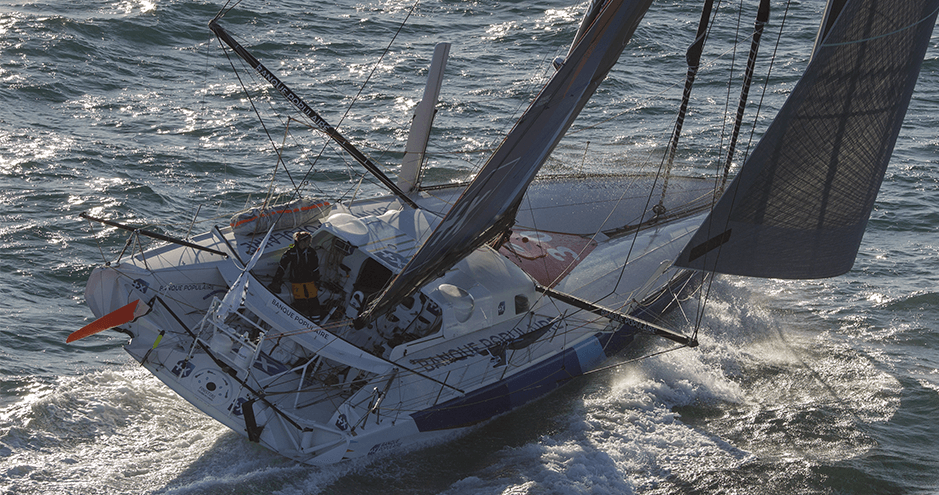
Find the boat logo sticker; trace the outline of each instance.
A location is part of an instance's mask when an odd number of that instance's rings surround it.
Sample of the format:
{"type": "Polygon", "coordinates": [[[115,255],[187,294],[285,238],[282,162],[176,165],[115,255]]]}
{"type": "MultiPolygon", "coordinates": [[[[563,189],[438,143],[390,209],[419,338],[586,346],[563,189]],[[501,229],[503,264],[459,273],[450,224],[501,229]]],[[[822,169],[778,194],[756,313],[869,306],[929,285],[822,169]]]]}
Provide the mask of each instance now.
{"type": "Polygon", "coordinates": [[[392,269],[398,272],[406,266],[408,260],[396,252],[388,250],[380,250],[372,253],[374,257],[383,262],[392,269]]]}
{"type": "Polygon", "coordinates": [[[176,364],[171,371],[172,374],[180,378],[185,378],[189,376],[194,369],[194,365],[186,360],[179,360],[176,364]]]}
{"type": "Polygon", "coordinates": [[[242,405],[246,402],[248,402],[248,399],[244,397],[239,397],[229,406],[229,410],[236,416],[242,416],[243,412],[242,405]]]}
{"type": "Polygon", "coordinates": [[[132,285],[134,289],[139,291],[145,295],[149,287],[149,283],[143,279],[137,278],[139,279],[134,280],[132,285]]]}
{"type": "MultiPolygon", "coordinates": [[[[294,233],[287,231],[272,233],[265,246],[265,250],[274,247],[278,247],[284,244],[291,244],[294,239],[294,233]]],[[[263,239],[260,237],[254,237],[245,242],[241,242],[239,245],[247,255],[251,256],[257,251],[263,239]]],[[[318,227],[302,227],[296,231],[305,231],[312,234],[318,230],[318,227]]]]}
{"type": "Polygon", "coordinates": [[[506,365],[506,350],[521,350],[531,345],[547,333],[558,328],[562,321],[560,317],[550,319],[541,319],[531,322],[527,328],[516,327],[509,331],[491,335],[430,356],[409,359],[410,364],[422,368],[426,372],[447,366],[457,362],[476,357],[489,357],[490,367],[497,368],[506,365]]]}
{"type": "Polygon", "coordinates": [[[192,378],[195,392],[207,402],[216,406],[221,406],[226,404],[230,399],[231,391],[231,387],[227,376],[220,371],[209,369],[204,369],[195,373],[192,378]]]}
{"type": "Polygon", "coordinates": [[[377,444],[372,447],[367,454],[369,456],[385,452],[392,452],[400,448],[401,444],[400,440],[393,440],[377,444]]]}
{"type": "Polygon", "coordinates": [[[253,367],[271,376],[289,371],[289,368],[283,364],[266,355],[266,354],[262,352],[258,354],[258,358],[254,363],[253,367]]]}
{"type": "Polygon", "coordinates": [[[336,427],[340,429],[342,431],[346,431],[348,428],[348,422],[346,417],[344,414],[340,414],[335,423],[336,427]]]}

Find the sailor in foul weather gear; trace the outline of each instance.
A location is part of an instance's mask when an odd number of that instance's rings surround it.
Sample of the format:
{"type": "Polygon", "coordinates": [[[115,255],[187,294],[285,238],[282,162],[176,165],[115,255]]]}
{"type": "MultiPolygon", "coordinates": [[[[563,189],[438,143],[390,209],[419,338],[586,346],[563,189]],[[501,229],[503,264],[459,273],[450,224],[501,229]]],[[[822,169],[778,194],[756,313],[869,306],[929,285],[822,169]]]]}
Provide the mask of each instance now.
{"type": "Polygon", "coordinates": [[[279,293],[285,273],[291,285],[294,300],[292,306],[306,316],[317,320],[320,316],[320,304],[318,299],[319,267],[318,258],[314,250],[311,246],[312,236],[309,232],[301,231],[294,234],[295,243],[289,247],[283,255],[273,280],[269,287],[272,292],[279,293]]]}

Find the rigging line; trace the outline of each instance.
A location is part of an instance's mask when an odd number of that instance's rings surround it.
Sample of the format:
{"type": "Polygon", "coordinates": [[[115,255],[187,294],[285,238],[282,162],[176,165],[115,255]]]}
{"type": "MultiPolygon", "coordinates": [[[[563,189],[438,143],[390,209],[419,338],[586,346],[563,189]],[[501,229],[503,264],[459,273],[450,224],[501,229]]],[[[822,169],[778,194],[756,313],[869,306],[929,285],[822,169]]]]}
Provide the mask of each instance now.
{"type": "Polygon", "coordinates": [[[678,345],[650,354],[636,358],[587,371],[583,373],[584,376],[616,368],[630,364],[676,351],[685,348],[690,348],[690,345],[678,345]]]}
{"type": "MultiPolygon", "coordinates": [[[[595,232],[587,238],[588,244],[596,241],[597,236],[603,233],[603,228],[611,218],[616,208],[625,198],[629,191],[629,187],[625,187],[619,197],[615,201],[614,205],[607,214],[606,218],[601,222],[595,232]]],[[[598,300],[609,296],[615,293],[616,289],[615,288],[605,295],[598,298],[598,300]]],[[[638,182],[639,178],[637,177],[629,184],[635,184],[638,182]]],[[[586,247],[586,245],[582,250],[579,254],[582,254],[586,247]]],[[[626,259],[628,263],[629,254],[627,254],[626,259]]],[[[642,222],[641,217],[640,218],[640,227],[642,222]]]]}
{"type": "MultiPolygon", "coordinates": [[[[628,113],[641,109],[640,103],[626,110],[590,125],[577,128],[566,133],[565,136],[568,136],[590,130],[616,119],[628,113]]],[[[656,99],[660,99],[680,84],[676,82],[654,94],[644,98],[644,102],[650,102],[656,99]]],[[[728,53],[732,53],[732,59],[735,55],[735,48],[731,48],[720,54],[711,61],[704,64],[699,68],[699,73],[704,69],[711,68],[718,61],[724,58],[728,53]]],[[[736,39],[733,46],[736,47],[736,39]]]]}
{"type": "Polygon", "coordinates": [[[710,29],[713,0],[706,0],[703,6],[695,38],[686,51],[687,72],[679,110],[673,130],[673,134],[668,146],[666,154],[666,165],[663,182],[662,193],[659,201],[655,208],[664,213],[665,209],[664,202],[666,197],[669,179],[677,150],[681,132],[687,113],[693,87],[700,64],[700,60],[710,29]]]}
{"type": "Polygon", "coordinates": [[[348,106],[345,112],[335,126],[338,129],[365,88],[387,54],[394,43],[397,37],[403,29],[413,12],[420,3],[421,0],[416,0],[409,9],[407,14],[392,37],[388,44],[383,51],[379,58],[375,63],[369,74],[348,106]]]}
{"type": "MultiPolygon", "coordinates": [[[[309,176],[314,173],[319,160],[323,155],[328,147],[330,147],[334,144],[327,135],[320,150],[312,161],[308,159],[310,166],[304,174],[300,183],[300,188],[308,184],[316,188],[321,194],[326,194],[322,189],[318,187],[314,181],[308,181],[309,176]]],[[[363,180],[368,179],[371,184],[377,185],[381,183],[376,177],[372,176],[365,171],[357,173],[355,167],[348,161],[347,154],[337,153],[338,158],[342,160],[347,169],[350,173],[350,180],[354,177],[359,177],[356,188],[356,190],[363,180]]],[[[289,117],[289,120],[293,120],[303,124],[315,131],[321,131],[316,126],[312,126],[306,122],[289,117]]],[[[341,200],[349,192],[348,190],[337,200],[341,200]]],[[[382,150],[376,147],[370,147],[374,149],[382,150]]]]}
{"type": "MultiPolygon", "coordinates": [[[[692,288],[692,293],[683,299],[681,299],[681,294],[687,289],[689,285],[694,283],[695,274],[688,277],[677,291],[669,287],[668,294],[672,297],[672,301],[666,305],[666,308],[670,307],[672,302],[675,304],[682,315],[686,324],[692,322],[683,306],[683,302],[695,298],[700,299],[698,295],[702,285],[698,285],[692,288]]],[[[699,326],[694,324],[691,339],[693,341],[697,341],[699,326]]],[[[661,315],[654,320],[657,324],[662,319],[661,315]]]]}
{"type": "Polygon", "coordinates": [[[239,83],[243,90],[245,95],[258,119],[274,150],[278,157],[278,161],[284,166],[286,173],[298,196],[300,196],[300,189],[294,181],[290,174],[289,170],[281,158],[280,153],[277,153],[277,147],[266,125],[249,92],[231,58],[229,53],[221,39],[217,38],[221,47],[227,58],[239,83]]]}
{"type": "MultiPolygon", "coordinates": [[[[335,143],[330,140],[329,136],[325,136],[324,143],[321,149],[312,160],[306,159],[310,163],[310,167],[304,176],[300,184],[301,189],[306,185],[311,185],[319,194],[326,195],[328,194],[320,187],[316,181],[308,181],[307,179],[310,173],[315,173],[315,168],[319,160],[323,155],[328,147],[332,147],[335,143]]],[[[371,184],[377,184],[375,176],[371,176],[365,171],[359,173],[350,161],[347,153],[337,153],[337,158],[341,160],[349,173],[348,178],[351,181],[358,176],[358,184],[367,177],[371,184]]],[[[288,116],[285,125],[292,121],[304,126],[314,131],[322,131],[314,125],[302,120],[288,116]]],[[[287,133],[293,138],[294,143],[300,144],[298,140],[290,134],[289,129],[285,131],[285,142],[287,133]]],[[[335,200],[342,201],[349,192],[348,190],[335,200]]],[[[376,147],[370,147],[374,149],[380,149],[376,147]]],[[[371,146],[365,145],[362,147],[369,147],[371,146]]]]}
{"type": "Polygon", "coordinates": [[[915,27],[924,22],[925,22],[933,17],[939,9],[939,8],[931,12],[921,19],[911,24],[887,33],[861,39],[841,42],[837,43],[823,43],[818,46],[820,47],[833,47],[842,46],[865,42],[891,36],[915,27]]]}
{"type": "Polygon", "coordinates": [[[97,236],[91,220],[87,219],[89,226],[96,241],[96,244],[102,257],[102,258],[106,265],[110,264],[109,263],[103,252],[100,240],[97,236]]]}
{"type": "MultiPolygon", "coordinates": [[[[731,59],[731,64],[727,81],[727,90],[724,111],[722,118],[722,125],[720,142],[718,150],[722,149],[726,137],[727,127],[727,121],[731,98],[731,90],[733,86],[734,70],[736,66],[737,45],[740,43],[739,36],[742,24],[744,5],[744,0],[740,0],[739,4],[737,8],[738,12],[734,40],[732,44],[733,55],[731,59]]],[[[695,313],[694,328],[693,333],[696,336],[702,322],[707,303],[715,276],[710,276],[706,282],[702,282],[703,288],[699,293],[698,298],[698,303],[695,313]]],[[[714,176],[713,194],[711,200],[712,209],[718,198],[716,193],[719,189],[721,180],[720,168],[718,168],[714,176]]]]}
{"type": "MultiPolygon", "coordinates": [[[[771,75],[774,67],[786,22],[791,5],[791,0],[788,0],[785,7],[779,29],[777,32],[777,38],[766,75],[763,84],[760,100],[756,107],[756,114],[753,119],[754,124],[751,128],[751,132],[748,140],[746,152],[744,154],[743,163],[745,163],[752,145],[755,134],[756,125],[768,88],[771,75]]],[[[695,325],[695,332],[703,320],[704,314],[715,277],[711,276],[706,289],[703,294],[703,299],[700,310],[695,325]]],[[[735,202],[737,190],[735,189],[731,202],[731,209],[735,202]]],[[[723,247],[718,247],[715,254],[718,260],[723,247]]],[[[711,230],[710,223],[707,227],[709,233],[711,230]]],[[[726,221],[723,229],[727,228],[726,221]]]]}
{"type": "MultiPolygon", "coordinates": [[[[599,225],[595,232],[588,238],[588,245],[591,243],[596,242],[596,238],[603,232],[603,226],[609,221],[619,204],[621,204],[629,191],[629,187],[626,187],[615,201],[615,205],[611,208],[606,217],[599,225]]],[[[598,300],[610,296],[616,292],[616,287],[605,295],[598,298],[598,300]]],[[[625,263],[628,262],[629,254],[627,254],[623,269],[625,270],[625,263]]],[[[631,184],[635,184],[640,179],[636,178],[631,184]]],[[[579,254],[582,254],[586,247],[585,246],[579,254]]],[[[642,222],[640,216],[640,226],[642,222]]]]}
{"type": "MultiPolygon", "coordinates": [[[[659,179],[662,175],[663,168],[665,164],[664,156],[660,162],[659,167],[655,175],[647,196],[646,202],[640,215],[638,225],[641,226],[645,221],[646,216],[649,210],[649,206],[652,202],[654,191],[659,179]]],[[[639,236],[642,229],[637,228],[633,235],[622,267],[616,282],[608,295],[615,293],[618,289],[619,285],[622,281],[626,271],[626,267],[631,257],[639,236]]]]}
{"type": "Polygon", "coordinates": [[[756,114],[753,120],[753,124],[747,146],[747,150],[744,155],[744,161],[746,160],[752,145],[755,134],[756,124],[759,117],[768,87],[770,78],[774,67],[782,37],[782,33],[786,22],[791,4],[791,0],[788,0],[785,8],[772,55],[770,59],[769,66],[765,77],[761,94],[760,100],[756,107],[756,114]]]}
{"type": "MultiPolygon", "coordinates": [[[[276,173],[279,167],[275,166],[271,176],[267,194],[262,204],[262,208],[267,208],[274,196],[275,183],[276,179],[276,173]]],[[[278,162],[283,162],[283,151],[286,147],[286,140],[289,133],[289,124],[292,119],[288,118],[286,124],[282,141],[280,148],[275,150],[278,158],[278,162]]]]}
{"type": "MultiPolygon", "coordinates": [[[[578,261],[583,253],[589,245],[589,241],[581,250],[567,265],[551,282],[549,286],[553,288],[561,279],[561,278],[571,270],[574,263],[578,261]]],[[[522,201],[527,200],[529,209],[532,213],[532,229],[538,236],[537,242],[541,244],[543,239],[542,235],[543,231],[538,228],[538,222],[534,214],[534,210],[531,197],[526,194],[522,201]]],[[[547,256],[551,255],[544,249],[542,243],[541,248],[544,254],[541,258],[541,266],[549,274],[547,256]]],[[[519,258],[522,256],[515,252],[509,238],[504,244],[508,244],[507,249],[519,258]]]]}
{"type": "MultiPolygon", "coordinates": [[[[731,60],[731,64],[728,71],[727,86],[727,90],[725,98],[725,104],[722,117],[721,133],[718,148],[718,152],[723,149],[724,143],[727,138],[728,119],[734,76],[737,60],[737,47],[740,42],[739,37],[742,25],[744,5],[743,4],[744,0],[741,0],[737,8],[738,12],[736,27],[732,44],[733,54],[731,60]]],[[[720,169],[719,167],[714,177],[714,192],[711,202],[712,205],[717,201],[717,193],[720,182],[720,169]]]]}
{"type": "MultiPolygon", "coordinates": [[[[549,287],[553,287],[557,283],[572,269],[572,265],[578,261],[591,244],[596,242],[596,237],[603,231],[603,227],[612,216],[618,204],[622,201],[628,188],[625,188],[619,199],[595,232],[588,238],[586,238],[588,242],[584,245],[572,260],[567,265],[565,269],[559,273],[549,285],[549,287]]],[[[540,234],[542,231],[538,229],[534,218],[534,209],[531,203],[531,198],[528,198],[529,210],[532,211],[533,226],[533,230],[540,234]]],[[[541,258],[543,261],[542,263],[547,272],[547,256],[550,255],[546,252],[541,258]]],[[[585,147],[583,160],[586,160],[587,148],[585,147]]],[[[513,249],[509,248],[510,251],[517,256],[519,256],[513,249]]],[[[635,184],[639,179],[635,179],[632,183],[635,184]]],[[[539,300],[546,296],[542,295],[539,300]]],[[[581,238],[586,237],[577,235],[581,238]]],[[[541,242],[540,237],[537,241],[541,242]]],[[[587,144],[589,147],[589,140],[587,144]]]]}
{"type": "Polygon", "coordinates": [[[719,191],[723,191],[728,177],[740,130],[752,81],[760,42],[765,25],[768,21],[770,8],[769,0],[761,0],[759,6],[751,40],[751,45],[744,74],[739,100],[732,133],[731,133],[723,175],[719,191]]]}
{"type": "MultiPolygon", "coordinates": [[[[416,8],[420,4],[420,0],[416,0],[412,5],[405,17],[378,59],[373,66],[370,72],[340,118],[335,127],[338,130],[356,102],[375,73],[386,55],[416,8]]],[[[327,139],[320,152],[307,171],[301,179],[301,186],[307,182],[308,177],[312,174],[317,161],[322,155],[329,143],[327,139]]]]}
{"type": "MultiPolygon", "coordinates": [[[[363,181],[368,180],[370,184],[377,185],[382,184],[377,178],[366,171],[357,171],[356,167],[350,162],[347,154],[337,152],[337,156],[346,167],[347,177],[354,184],[334,199],[338,202],[343,201],[351,192],[354,199],[363,181]]],[[[304,175],[301,185],[308,184],[316,184],[316,182],[307,180],[310,174],[314,173],[314,169],[319,160],[325,152],[327,148],[334,144],[328,138],[324,143],[320,151],[311,163],[310,167],[304,175]]]]}
{"type": "MultiPolygon", "coordinates": [[[[661,161],[660,163],[660,170],[655,176],[656,178],[653,182],[653,186],[650,190],[643,213],[640,215],[633,241],[626,255],[619,279],[612,289],[604,295],[597,298],[598,301],[616,293],[618,285],[622,278],[626,265],[629,261],[635,241],[644,222],[645,212],[648,208],[653,192],[655,182],[661,170],[661,161]]],[[[594,242],[599,234],[603,233],[603,227],[612,217],[617,205],[621,204],[629,193],[629,187],[625,187],[615,202],[614,207],[610,209],[606,217],[600,224],[597,230],[590,236],[589,241],[594,242]]],[[[639,178],[637,177],[633,180],[632,184],[638,183],[639,178]]],[[[649,155],[651,156],[654,152],[650,150],[649,155]]]]}
{"type": "MultiPolygon", "coordinates": [[[[293,144],[300,146],[299,140],[291,133],[290,126],[291,121],[315,131],[318,130],[314,125],[288,115],[281,123],[285,128],[281,147],[277,152],[279,160],[283,163],[283,153],[286,148],[286,143],[288,136],[292,139],[293,144]]],[[[314,182],[307,182],[307,178],[309,171],[302,179],[298,187],[298,197],[302,197],[301,190],[305,185],[310,184],[319,193],[325,196],[325,192],[314,182]]],[[[275,194],[275,183],[277,166],[275,168],[270,181],[267,198],[265,201],[265,207],[270,199],[280,194],[275,194]]],[[[317,165],[316,164],[330,142],[327,135],[322,149],[311,162],[310,171],[317,165]]],[[[344,155],[340,154],[347,167],[351,168],[344,155]]]]}
{"type": "MultiPolygon", "coordinates": [[[[294,144],[299,146],[299,140],[290,133],[289,126],[289,121],[295,121],[309,128],[316,129],[315,125],[295,118],[289,115],[285,118],[280,115],[275,107],[271,99],[266,99],[265,101],[274,119],[280,120],[280,125],[285,128],[282,143],[279,149],[275,147],[275,152],[278,158],[271,179],[271,189],[265,201],[265,207],[268,200],[280,194],[273,194],[274,181],[276,176],[276,170],[282,163],[291,183],[294,184],[297,198],[302,198],[300,191],[303,185],[303,181],[298,185],[295,184],[283,156],[286,148],[287,137],[290,136],[294,144]]],[[[245,71],[258,86],[263,84],[256,71],[245,71]]],[[[246,209],[250,206],[246,204],[244,208],[246,209]]],[[[263,127],[264,122],[259,120],[263,127]]],[[[326,141],[329,141],[328,136],[326,141]]]]}
{"type": "Polygon", "coordinates": [[[236,7],[241,4],[243,0],[235,0],[233,4],[233,0],[227,0],[225,4],[220,9],[218,13],[216,14],[215,19],[218,20],[236,7]]]}
{"type": "MultiPolygon", "coordinates": [[[[203,76],[201,97],[200,100],[201,114],[204,116],[208,114],[206,97],[208,93],[208,79],[210,63],[210,50],[206,49],[204,52],[204,66],[202,72],[203,76]]],[[[202,146],[197,144],[195,158],[197,162],[201,161],[201,154],[202,146]]],[[[198,210],[195,216],[194,216],[189,228],[190,232],[195,224],[198,214],[198,210]]],[[[226,160],[223,164],[224,171],[223,175],[227,177],[227,167],[228,163],[226,160]]],[[[207,47],[211,45],[211,37],[206,44],[207,47]]],[[[206,193],[203,189],[200,193],[206,193]]]]}

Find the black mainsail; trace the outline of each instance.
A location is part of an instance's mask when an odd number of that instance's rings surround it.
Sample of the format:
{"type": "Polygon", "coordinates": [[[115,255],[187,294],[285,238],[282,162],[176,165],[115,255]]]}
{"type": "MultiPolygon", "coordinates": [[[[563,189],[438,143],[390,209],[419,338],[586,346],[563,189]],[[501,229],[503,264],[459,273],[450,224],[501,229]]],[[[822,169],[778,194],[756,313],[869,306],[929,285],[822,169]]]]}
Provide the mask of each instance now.
{"type": "Polygon", "coordinates": [[[853,265],[868,220],[908,106],[939,9],[939,0],[849,0],[825,34],[804,74],[746,163],[676,261],[677,266],[729,274],[774,278],[820,278],[845,274],[853,265]]]}
{"type": "Polygon", "coordinates": [[[425,243],[400,273],[358,318],[357,323],[362,324],[388,311],[406,297],[442,274],[473,251],[506,232],[512,225],[522,197],[539,169],[617,60],[650,5],[652,0],[609,0],[561,66],[425,243]]]}

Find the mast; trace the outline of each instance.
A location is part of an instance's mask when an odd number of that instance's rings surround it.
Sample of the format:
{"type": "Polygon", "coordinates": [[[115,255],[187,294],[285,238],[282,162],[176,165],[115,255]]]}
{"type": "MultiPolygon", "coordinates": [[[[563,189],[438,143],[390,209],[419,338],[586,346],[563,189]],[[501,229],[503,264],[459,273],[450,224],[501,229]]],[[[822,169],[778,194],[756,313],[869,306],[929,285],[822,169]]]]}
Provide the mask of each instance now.
{"type": "Polygon", "coordinates": [[[507,232],[514,223],[517,210],[532,180],[579,113],[615,64],[651,4],[651,0],[611,0],[605,3],[564,63],[553,76],[427,240],[402,270],[356,319],[356,326],[362,326],[392,309],[406,297],[440,276],[475,250],[507,232]]]}
{"type": "Polygon", "coordinates": [[[218,17],[209,22],[209,27],[218,38],[230,47],[264,79],[276,89],[302,113],[311,119],[316,126],[356,160],[403,202],[414,209],[419,208],[389,177],[382,172],[378,166],[367,157],[308,105],[276,76],[225,31],[217,22],[218,17]]]}

